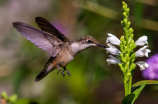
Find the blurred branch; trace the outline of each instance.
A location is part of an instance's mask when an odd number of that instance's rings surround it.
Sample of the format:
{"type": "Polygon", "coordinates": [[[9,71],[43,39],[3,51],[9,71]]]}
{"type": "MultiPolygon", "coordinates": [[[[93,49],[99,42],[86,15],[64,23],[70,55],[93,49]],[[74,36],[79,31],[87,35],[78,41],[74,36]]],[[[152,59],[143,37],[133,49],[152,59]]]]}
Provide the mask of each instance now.
{"type": "MultiPolygon", "coordinates": [[[[119,21],[121,17],[121,14],[113,10],[100,5],[90,1],[88,1],[84,4],[82,3],[78,6],[80,7],[88,10],[95,13],[111,19],[114,20],[115,20],[119,21]]],[[[158,31],[158,22],[156,21],[154,21],[146,19],[142,19],[142,24],[141,22],[140,27],[151,30],[158,31]]],[[[133,17],[131,16],[131,18],[135,18],[133,17]]]]}
{"type": "Polygon", "coordinates": [[[158,0],[135,0],[138,2],[150,5],[155,6],[156,6],[158,2],[156,1],[158,0]]]}
{"type": "Polygon", "coordinates": [[[158,22],[156,21],[154,21],[146,19],[142,19],[142,22],[141,27],[146,29],[158,31],[158,22]]]}
{"type": "Polygon", "coordinates": [[[104,16],[113,20],[118,20],[118,17],[122,16],[121,15],[121,14],[111,9],[105,7],[97,4],[93,2],[89,1],[87,1],[86,4],[80,4],[80,7],[88,10],[96,13],[100,15],[104,16]]]}

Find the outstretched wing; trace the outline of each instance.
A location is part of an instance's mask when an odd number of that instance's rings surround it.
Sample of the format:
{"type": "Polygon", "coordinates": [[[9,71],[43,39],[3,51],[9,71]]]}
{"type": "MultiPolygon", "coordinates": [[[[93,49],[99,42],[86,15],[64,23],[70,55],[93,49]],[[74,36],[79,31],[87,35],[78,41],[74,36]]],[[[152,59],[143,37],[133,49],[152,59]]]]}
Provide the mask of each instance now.
{"type": "Polygon", "coordinates": [[[49,53],[52,57],[55,57],[58,53],[60,50],[59,44],[60,45],[64,44],[63,43],[61,40],[51,34],[38,29],[34,27],[24,23],[20,22],[15,22],[13,23],[13,27],[15,27],[20,34],[33,43],[40,48],[44,50],[49,53]]]}
{"type": "Polygon", "coordinates": [[[57,29],[49,22],[45,19],[41,17],[37,17],[36,16],[35,21],[41,29],[42,30],[47,32],[50,33],[55,36],[61,40],[65,42],[69,41],[70,40],[66,37],[65,37],[63,33],[62,33],[57,29]]]}

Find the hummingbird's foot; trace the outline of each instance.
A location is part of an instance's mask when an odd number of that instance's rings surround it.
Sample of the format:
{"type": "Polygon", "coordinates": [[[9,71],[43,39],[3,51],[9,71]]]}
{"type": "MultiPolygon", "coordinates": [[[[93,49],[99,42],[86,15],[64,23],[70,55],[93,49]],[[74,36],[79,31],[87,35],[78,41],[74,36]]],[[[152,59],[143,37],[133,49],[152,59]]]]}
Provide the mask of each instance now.
{"type": "Polygon", "coordinates": [[[60,70],[58,70],[57,75],[59,74],[60,70]]]}
{"type": "Polygon", "coordinates": [[[67,67],[62,67],[64,68],[63,72],[66,70],[68,76],[70,77],[71,75],[67,69],[65,68],[67,67]]]}
{"type": "Polygon", "coordinates": [[[61,73],[63,76],[64,78],[65,75],[63,71],[62,71],[58,65],[57,67],[58,71],[57,73],[58,75],[61,70],[61,73]]]}
{"type": "Polygon", "coordinates": [[[61,71],[61,73],[63,76],[64,78],[65,76],[65,75],[63,71],[61,71]]]}
{"type": "MultiPolygon", "coordinates": [[[[63,76],[64,78],[65,75],[63,71],[61,73],[63,76]]],[[[59,74],[60,70],[58,70],[57,75],[59,74]]]]}
{"type": "Polygon", "coordinates": [[[69,77],[72,75],[68,72],[68,71],[67,69],[66,71],[69,77]]]}

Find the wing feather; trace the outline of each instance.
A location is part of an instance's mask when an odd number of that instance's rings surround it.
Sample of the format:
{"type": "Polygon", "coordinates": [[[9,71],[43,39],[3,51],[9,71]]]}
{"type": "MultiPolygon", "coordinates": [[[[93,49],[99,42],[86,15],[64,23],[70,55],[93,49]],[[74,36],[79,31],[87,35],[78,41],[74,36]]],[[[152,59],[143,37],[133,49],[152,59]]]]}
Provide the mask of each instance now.
{"type": "Polygon", "coordinates": [[[50,33],[58,38],[64,42],[68,41],[70,40],[66,37],[64,37],[66,36],[57,29],[49,22],[45,19],[41,17],[37,17],[36,16],[35,21],[41,29],[42,30],[47,32],[50,33]]]}
{"type": "Polygon", "coordinates": [[[60,50],[59,45],[61,45],[64,43],[61,40],[51,34],[38,29],[34,27],[24,23],[20,22],[14,22],[13,24],[13,28],[14,26],[20,34],[30,41],[43,50],[44,50],[54,57],[57,55],[60,50]]]}

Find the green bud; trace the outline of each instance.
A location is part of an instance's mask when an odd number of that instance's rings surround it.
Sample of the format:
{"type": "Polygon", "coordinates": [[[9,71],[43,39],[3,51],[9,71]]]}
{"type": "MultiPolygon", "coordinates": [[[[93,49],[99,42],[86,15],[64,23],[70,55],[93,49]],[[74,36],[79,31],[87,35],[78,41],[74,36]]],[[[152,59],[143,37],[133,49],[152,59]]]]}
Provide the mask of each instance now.
{"type": "Polygon", "coordinates": [[[123,0],[122,4],[125,5],[126,4],[123,0]]]}
{"type": "Polygon", "coordinates": [[[120,69],[124,72],[124,67],[123,69],[122,63],[117,64],[119,65],[120,69]]]}
{"type": "MultiPolygon", "coordinates": [[[[124,19],[126,16],[127,18],[127,13],[125,12],[123,12],[124,19]]],[[[126,22],[127,24],[127,19],[126,22]]]]}
{"type": "Polygon", "coordinates": [[[122,59],[121,57],[122,62],[125,63],[126,61],[127,60],[123,57],[122,59]]]}
{"type": "Polygon", "coordinates": [[[132,40],[131,43],[132,45],[134,42],[134,40],[132,40]]]}
{"type": "Polygon", "coordinates": [[[120,53],[120,57],[123,58],[123,53],[120,53]]]}
{"type": "Polygon", "coordinates": [[[123,47],[126,49],[124,50],[127,50],[127,46],[123,47]]]}
{"type": "Polygon", "coordinates": [[[130,9],[128,8],[126,10],[128,14],[130,11],[130,9]]]}
{"type": "Polygon", "coordinates": [[[128,25],[128,29],[129,28],[131,24],[130,20],[127,24],[128,25]]]}
{"type": "Polygon", "coordinates": [[[128,69],[129,69],[129,66],[130,62],[128,62],[130,61],[126,62],[125,68],[128,69]]]}
{"type": "Polygon", "coordinates": [[[134,63],[133,62],[130,66],[129,72],[130,71],[131,72],[136,68],[136,64],[134,63]]]}
{"type": "Polygon", "coordinates": [[[129,37],[128,42],[128,44],[131,44],[131,39],[132,41],[131,37],[129,37]]]}
{"type": "Polygon", "coordinates": [[[124,26],[123,21],[121,21],[121,25],[124,26]]]}
{"type": "Polygon", "coordinates": [[[3,99],[8,99],[7,93],[6,92],[2,92],[1,95],[3,99]]]}
{"type": "Polygon", "coordinates": [[[121,41],[120,43],[120,47],[122,47],[123,43],[121,41]]]}
{"type": "Polygon", "coordinates": [[[126,9],[126,5],[123,5],[122,8],[124,12],[126,9]]]}
{"type": "Polygon", "coordinates": [[[132,41],[130,45],[130,49],[131,51],[136,48],[136,46],[133,40],[132,41]]]}
{"type": "Polygon", "coordinates": [[[131,38],[133,38],[133,36],[135,35],[131,34],[131,38]]]}
{"type": "Polygon", "coordinates": [[[131,62],[133,63],[135,60],[135,58],[133,58],[131,62]]]}
{"type": "Polygon", "coordinates": [[[129,28],[129,32],[131,35],[134,31],[133,28],[129,28]]]}
{"type": "Polygon", "coordinates": [[[131,75],[131,73],[128,72],[127,75],[129,78],[131,75]]]}
{"type": "Polygon", "coordinates": [[[121,42],[124,41],[124,36],[122,35],[120,39],[121,42]]]}
{"type": "Polygon", "coordinates": [[[124,45],[125,44],[128,42],[124,41],[124,45]]]}
{"type": "Polygon", "coordinates": [[[130,60],[131,60],[136,58],[135,53],[134,53],[130,56],[130,60]]]}

